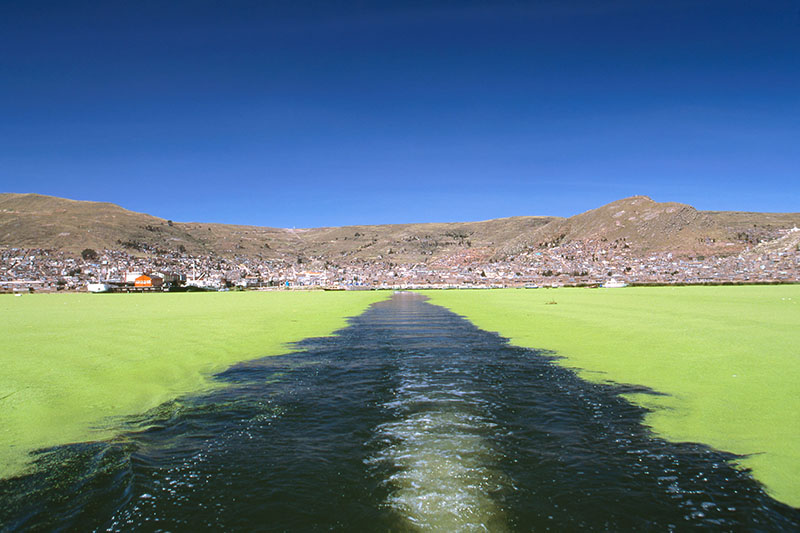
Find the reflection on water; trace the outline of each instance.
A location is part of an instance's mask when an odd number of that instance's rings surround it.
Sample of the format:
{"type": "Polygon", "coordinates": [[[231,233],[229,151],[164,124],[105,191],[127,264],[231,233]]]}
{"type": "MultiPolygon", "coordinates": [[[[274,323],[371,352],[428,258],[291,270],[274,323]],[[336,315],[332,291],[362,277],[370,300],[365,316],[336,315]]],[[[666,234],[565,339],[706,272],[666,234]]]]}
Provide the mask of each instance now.
{"type": "Polygon", "coordinates": [[[170,403],[128,422],[130,430],[116,441],[65,446],[41,454],[37,473],[0,482],[0,530],[95,530],[193,531],[212,528],[230,531],[343,530],[397,531],[672,530],[700,527],[715,530],[797,531],[800,526],[800,512],[770,499],[747,474],[731,468],[729,456],[698,445],[675,444],[653,439],[641,424],[643,411],[620,398],[621,388],[583,382],[572,373],[553,364],[547,354],[514,347],[412,294],[398,294],[353,320],[337,337],[303,341],[300,353],[248,362],[234,367],[219,376],[231,386],[208,395],[170,403]]]}

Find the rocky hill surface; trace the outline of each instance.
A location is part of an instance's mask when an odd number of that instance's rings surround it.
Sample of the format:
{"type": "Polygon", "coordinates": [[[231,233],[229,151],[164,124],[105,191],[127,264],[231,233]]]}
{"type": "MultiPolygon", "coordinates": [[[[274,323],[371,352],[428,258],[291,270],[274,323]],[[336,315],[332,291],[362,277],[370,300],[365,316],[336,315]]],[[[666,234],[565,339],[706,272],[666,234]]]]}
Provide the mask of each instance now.
{"type": "Polygon", "coordinates": [[[554,221],[533,234],[521,235],[508,243],[502,250],[505,254],[513,254],[525,249],[553,246],[573,242],[600,241],[614,243],[635,253],[661,252],[666,251],[686,255],[713,255],[737,253],[764,240],[771,240],[780,236],[780,230],[790,228],[800,222],[800,214],[729,212],[699,211],[688,205],[674,202],[658,203],[645,196],[635,196],[617,201],[566,219],[554,221]]]}
{"type": "MultiPolygon", "coordinates": [[[[784,238],[791,227],[800,226],[800,213],[764,213],[699,211],[688,205],[677,203],[658,203],[645,196],[626,198],[568,218],[533,216],[523,216],[477,222],[409,224],[290,229],[205,223],[181,223],[130,211],[110,203],[77,201],[35,194],[0,193],[0,246],[49,249],[77,253],[86,248],[117,250],[145,254],[170,253],[200,255],[243,256],[265,260],[354,262],[377,261],[400,263],[430,262],[455,257],[501,260],[523,252],[573,243],[603,242],[641,254],[668,251],[683,255],[728,255],[784,238]]],[[[794,237],[785,240],[790,248],[794,237]]]]}

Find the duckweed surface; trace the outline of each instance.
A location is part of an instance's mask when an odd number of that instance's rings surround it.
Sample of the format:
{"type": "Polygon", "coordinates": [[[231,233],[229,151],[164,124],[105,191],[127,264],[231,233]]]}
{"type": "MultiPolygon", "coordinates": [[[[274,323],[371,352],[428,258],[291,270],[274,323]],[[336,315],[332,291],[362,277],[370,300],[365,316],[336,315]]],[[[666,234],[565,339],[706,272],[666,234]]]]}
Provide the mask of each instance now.
{"type": "Polygon", "coordinates": [[[346,317],[359,315],[371,304],[389,295],[372,292],[254,292],[242,293],[128,294],[79,294],[0,296],[0,315],[4,324],[0,357],[0,478],[22,473],[31,458],[30,452],[69,443],[102,440],[116,435],[118,418],[141,413],[180,396],[221,386],[210,378],[234,363],[288,352],[287,344],[306,338],[325,336],[346,325],[346,317]]]}
{"type": "Polygon", "coordinates": [[[184,397],[127,419],[128,430],[116,439],[60,446],[41,456],[30,474],[0,480],[0,524],[9,531],[390,531],[462,532],[483,531],[682,531],[686,530],[798,532],[800,512],[775,500],[747,473],[731,465],[732,456],[700,444],[672,442],[654,437],[642,423],[646,410],[620,397],[627,392],[648,393],[646,388],[589,382],[555,364],[550,353],[517,346],[410,292],[377,303],[332,336],[304,339],[293,353],[234,364],[214,377],[228,386],[184,397]]]}
{"type": "Polygon", "coordinates": [[[582,378],[595,382],[614,382],[648,387],[661,395],[633,393],[625,396],[631,401],[650,410],[644,421],[658,435],[676,442],[695,442],[743,456],[739,461],[776,499],[800,508],[800,375],[800,285],[775,286],[626,288],[620,289],[517,289],[482,291],[425,291],[432,303],[444,306],[466,317],[481,329],[498,332],[516,345],[551,350],[561,357],[560,364],[576,370],[582,378]]]}

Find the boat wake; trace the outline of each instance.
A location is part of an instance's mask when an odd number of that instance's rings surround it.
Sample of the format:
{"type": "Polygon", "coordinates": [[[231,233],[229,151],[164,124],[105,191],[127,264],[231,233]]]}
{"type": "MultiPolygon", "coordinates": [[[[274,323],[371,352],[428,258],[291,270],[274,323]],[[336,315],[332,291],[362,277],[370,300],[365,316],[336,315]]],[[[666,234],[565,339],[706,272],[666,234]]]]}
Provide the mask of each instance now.
{"type": "MultiPolygon", "coordinates": [[[[385,483],[390,487],[386,504],[410,530],[462,532],[481,531],[503,531],[509,529],[498,497],[508,484],[502,473],[495,468],[498,452],[487,437],[497,430],[497,425],[491,419],[487,403],[474,391],[469,389],[470,379],[465,372],[450,368],[435,372],[407,368],[402,371],[392,400],[383,406],[396,414],[396,418],[377,427],[374,438],[384,446],[369,461],[389,473],[385,483]]],[[[413,355],[407,362],[413,363],[413,355]]]]}

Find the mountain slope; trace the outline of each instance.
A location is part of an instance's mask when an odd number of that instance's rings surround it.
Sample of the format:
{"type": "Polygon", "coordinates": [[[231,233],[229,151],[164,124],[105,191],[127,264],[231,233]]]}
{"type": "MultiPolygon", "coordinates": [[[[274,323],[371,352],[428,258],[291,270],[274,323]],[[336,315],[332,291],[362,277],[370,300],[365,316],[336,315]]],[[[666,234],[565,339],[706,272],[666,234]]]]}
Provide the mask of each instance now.
{"type": "Polygon", "coordinates": [[[595,242],[614,243],[636,253],[666,251],[689,255],[712,255],[736,253],[762,239],[775,239],[779,234],[778,229],[790,227],[800,221],[800,214],[717,212],[699,211],[689,205],[672,202],[658,203],[645,196],[636,196],[616,201],[567,219],[553,221],[533,234],[520,237],[509,242],[502,250],[505,254],[518,253],[524,249],[539,248],[577,242],[595,242]]]}
{"type": "Polygon", "coordinates": [[[184,243],[199,251],[202,247],[195,243],[190,243],[188,235],[159,218],[126,210],[114,204],[97,202],[83,202],[33,194],[1,194],[0,199],[0,244],[23,247],[32,247],[73,251],[79,251],[84,248],[123,248],[122,243],[149,243],[154,247],[166,246],[171,241],[184,243]]]}
{"type": "Polygon", "coordinates": [[[238,225],[174,222],[145,214],[129,211],[110,203],[76,201],[34,194],[0,194],[0,245],[18,247],[51,249],[78,253],[85,248],[125,250],[134,253],[172,253],[237,255],[276,260],[294,261],[299,257],[323,260],[366,261],[420,262],[465,248],[493,248],[522,232],[528,232],[551,221],[553,217],[517,217],[480,222],[408,224],[300,229],[288,229],[238,225]]]}
{"type": "Polygon", "coordinates": [[[782,236],[793,226],[800,226],[800,213],[703,212],[681,203],[658,203],[645,196],[626,198],[569,218],[522,216],[476,222],[408,224],[291,229],[202,223],[181,223],[127,210],[110,203],[77,201],[34,194],[0,194],[0,246],[50,249],[78,253],[85,248],[124,250],[133,254],[164,253],[203,255],[245,256],[264,260],[303,261],[416,263],[461,258],[465,260],[509,257],[526,250],[576,243],[610,243],[638,254],[666,251],[689,255],[730,254],[782,236]]]}

